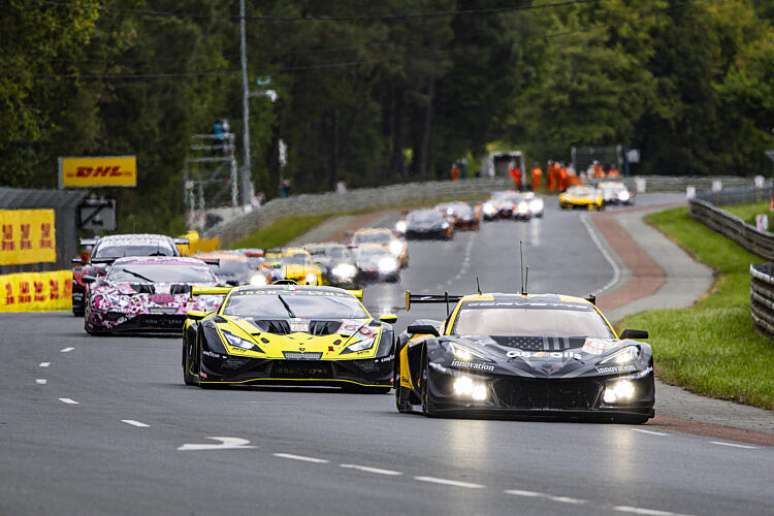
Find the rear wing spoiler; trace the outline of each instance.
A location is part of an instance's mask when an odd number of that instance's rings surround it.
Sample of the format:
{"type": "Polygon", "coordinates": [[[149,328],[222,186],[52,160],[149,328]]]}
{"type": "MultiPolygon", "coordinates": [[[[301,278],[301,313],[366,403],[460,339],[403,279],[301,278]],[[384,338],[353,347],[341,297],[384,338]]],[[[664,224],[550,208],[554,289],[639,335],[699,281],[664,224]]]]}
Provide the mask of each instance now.
{"type": "Polygon", "coordinates": [[[190,245],[190,241],[189,238],[179,237],[177,237],[172,239],[174,244],[177,245],[190,245]]]}
{"type": "Polygon", "coordinates": [[[103,264],[110,265],[114,263],[118,258],[119,257],[105,257],[103,258],[91,258],[90,263],[95,264],[103,264]]]}
{"type": "Polygon", "coordinates": [[[191,297],[201,295],[228,295],[234,287],[228,286],[199,286],[193,285],[190,292],[191,297]]]}
{"type": "Polygon", "coordinates": [[[410,310],[412,304],[438,304],[443,303],[447,305],[447,311],[448,313],[450,303],[457,303],[465,296],[461,295],[453,295],[446,292],[442,294],[412,294],[408,289],[405,293],[405,310],[410,310]]]}
{"type": "Polygon", "coordinates": [[[220,265],[220,259],[216,258],[196,258],[198,259],[209,265],[217,267],[221,266],[220,265]]]}
{"type": "Polygon", "coordinates": [[[80,246],[93,246],[97,243],[98,239],[99,238],[83,238],[79,240],[80,246]]]}

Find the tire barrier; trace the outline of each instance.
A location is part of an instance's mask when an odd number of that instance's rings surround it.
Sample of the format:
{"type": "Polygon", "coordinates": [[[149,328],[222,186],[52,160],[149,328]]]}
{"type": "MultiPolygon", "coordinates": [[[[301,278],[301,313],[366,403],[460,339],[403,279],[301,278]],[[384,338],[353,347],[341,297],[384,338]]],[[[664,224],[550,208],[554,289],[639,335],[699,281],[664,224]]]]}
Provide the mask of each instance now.
{"type": "Polygon", "coordinates": [[[751,316],[754,322],[759,329],[770,337],[774,337],[774,264],[770,263],[751,265],[749,270],[751,275],[750,292],[750,300],[751,316]]]}

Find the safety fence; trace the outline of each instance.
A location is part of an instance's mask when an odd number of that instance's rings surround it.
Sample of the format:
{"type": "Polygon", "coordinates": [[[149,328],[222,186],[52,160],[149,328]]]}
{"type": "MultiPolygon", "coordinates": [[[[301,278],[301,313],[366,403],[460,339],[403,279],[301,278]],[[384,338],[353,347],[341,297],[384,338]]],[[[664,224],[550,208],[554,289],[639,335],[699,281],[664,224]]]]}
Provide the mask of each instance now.
{"type": "Polygon", "coordinates": [[[750,285],[751,317],[759,329],[771,337],[774,337],[774,264],[770,263],[762,264],[750,265],[750,269],[751,281],[750,285]]]}
{"type": "Polygon", "coordinates": [[[718,193],[702,193],[690,202],[690,212],[691,216],[716,231],[733,240],[749,251],[768,260],[774,261],[774,234],[760,230],[736,216],[722,209],[718,205],[747,202],[756,202],[770,199],[772,192],[771,187],[757,189],[755,188],[741,189],[718,193]]]}

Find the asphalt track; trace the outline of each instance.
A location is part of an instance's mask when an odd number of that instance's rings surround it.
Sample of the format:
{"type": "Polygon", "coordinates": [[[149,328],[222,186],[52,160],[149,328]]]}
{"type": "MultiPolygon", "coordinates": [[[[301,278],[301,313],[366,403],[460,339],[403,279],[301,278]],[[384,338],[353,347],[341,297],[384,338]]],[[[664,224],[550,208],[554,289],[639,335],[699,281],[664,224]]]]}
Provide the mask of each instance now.
{"type": "MultiPolygon", "coordinates": [[[[600,424],[428,419],[395,412],[393,395],[355,395],[320,389],[269,389],[202,390],[181,384],[179,338],[88,337],[83,331],[82,321],[63,313],[0,316],[3,374],[0,412],[0,515],[48,514],[422,514],[770,514],[773,506],[774,450],[670,432],[655,427],[600,424]],[[226,448],[206,449],[184,445],[218,445],[214,437],[233,438],[226,448]]],[[[518,240],[527,243],[531,290],[583,294],[608,284],[613,274],[577,214],[549,208],[543,221],[485,223],[479,233],[461,233],[451,242],[412,242],[411,262],[398,285],[376,285],[366,290],[366,302],[374,313],[401,307],[403,290],[471,292],[478,274],[483,290],[515,290],[519,287],[518,240]]],[[[443,318],[445,308],[424,306],[401,316],[401,326],[418,317],[443,318]]]]}

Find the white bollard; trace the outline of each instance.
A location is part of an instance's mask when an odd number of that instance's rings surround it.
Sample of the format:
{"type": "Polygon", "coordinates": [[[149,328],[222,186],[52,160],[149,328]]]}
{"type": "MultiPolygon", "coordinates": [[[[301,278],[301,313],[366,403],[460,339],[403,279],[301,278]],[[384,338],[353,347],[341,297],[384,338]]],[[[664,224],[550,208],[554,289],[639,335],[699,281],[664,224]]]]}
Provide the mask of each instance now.
{"type": "Polygon", "coordinates": [[[636,192],[639,193],[646,193],[647,183],[645,178],[640,177],[636,177],[635,180],[636,192]]]}
{"type": "Polygon", "coordinates": [[[768,226],[769,220],[768,215],[764,214],[758,214],[755,219],[756,221],[756,227],[758,231],[764,232],[768,232],[768,226]]]}
{"type": "Polygon", "coordinates": [[[713,180],[712,182],[712,186],[711,188],[712,192],[718,192],[722,191],[723,187],[722,182],[721,180],[713,180]]]}
{"type": "Polygon", "coordinates": [[[757,174],[754,178],[754,184],[755,188],[764,188],[765,186],[765,180],[764,176],[758,175],[757,174]]]}
{"type": "Polygon", "coordinates": [[[695,198],[696,194],[696,190],[695,186],[687,186],[686,189],[686,199],[690,200],[695,198]]]}

